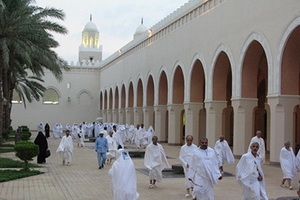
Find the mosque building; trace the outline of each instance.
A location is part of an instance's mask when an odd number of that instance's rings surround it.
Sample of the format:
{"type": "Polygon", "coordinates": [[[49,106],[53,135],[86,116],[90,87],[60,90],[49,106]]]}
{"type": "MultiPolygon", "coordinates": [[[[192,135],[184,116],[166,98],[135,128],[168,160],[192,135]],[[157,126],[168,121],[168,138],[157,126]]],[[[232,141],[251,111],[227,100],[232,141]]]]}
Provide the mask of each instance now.
{"type": "Polygon", "coordinates": [[[92,21],[88,22],[82,33],[82,43],[79,49],[79,62],[71,65],[70,71],[64,72],[64,80],[59,83],[48,73],[45,78],[46,92],[42,101],[29,104],[25,110],[16,98],[12,108],[13,125],[28,124],[33,130],[39,122],[48,122],[53,126],[55,122],[68,123],[86,121],[93,122],[97,116],[102,116],[104,122],[115,122],[123,124],[139,124],[144,123],[146,127],[152,125],[160,141],[173,145],[184,144],[184,135],[191,134],[197,142],[200,137],[206,136],[209,140],[209,145],[213,145],[222,133],[233,148],[233,153],[239,156],[247,151],[250,140],[258,129],[262,131],[270,157],[270,163],[278,163],[280,150],[286,140],[291,141],[292,146],[299,150],[300,144],[300,110],[299,106],[300,82],[300,0],[279,1],[269,0],[260,1],[244,0],[191,0],[149,29],[142,24],[135,30],[134,39],[102,62],[102,50],[98,29],[92,21]]]}

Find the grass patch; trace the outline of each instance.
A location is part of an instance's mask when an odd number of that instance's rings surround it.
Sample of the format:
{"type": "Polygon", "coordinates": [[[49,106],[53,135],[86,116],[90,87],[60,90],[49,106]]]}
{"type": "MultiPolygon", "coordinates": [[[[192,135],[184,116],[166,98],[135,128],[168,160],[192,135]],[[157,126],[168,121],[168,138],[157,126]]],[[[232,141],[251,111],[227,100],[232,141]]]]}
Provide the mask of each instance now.
{"type": "Polygon", "coordinates": [[[3,153],[14,152],[14,149],[12,148],[0,148],[0,153],[3,153]]]}
{"type": "MultiPolygon", "coordinates": [[[[24,162],[18,161],[8,158],[1,158],[0,156],[0,168],[23,168],[24,166],[24,162]]],[[[32,168],[40,168],[41,166],[35,164],[29,163],[29,167],[32,168]]]]}
{"type": "Polygon", "coordinates": [[[39,171],[33,170],[0,170],[0,182],[4,182],[8,181],[22,178],[36,175],[44,173],[39,171]]]}

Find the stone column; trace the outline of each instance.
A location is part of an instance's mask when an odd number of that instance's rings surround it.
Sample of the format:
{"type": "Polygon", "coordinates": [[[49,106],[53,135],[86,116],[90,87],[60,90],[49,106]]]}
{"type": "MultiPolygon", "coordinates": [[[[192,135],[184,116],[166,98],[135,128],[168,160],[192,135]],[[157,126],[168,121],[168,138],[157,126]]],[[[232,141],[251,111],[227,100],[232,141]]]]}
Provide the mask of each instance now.
{"type": "Polygon", "coordinates": [[[153,114],[154,110],[153,106],[145,106],[147,107],[143,107],[144,115],[144,126],[146,129],[147,131],[150,125],[153,126],[154,123],[153,118],[153,114]]]}
{"type": "Polygon", "coordinates": [[[257,106],[257,102],[258,102],[257,98],[243,98],[239,99],[233,99],[232,101],[232,105],[234,109],[234,125],[233,146],[233,154],[239,156],[247,152],[249,144],[254,132],[253,129],[253,109],[257,106]]]}
{"type": "Polygon", "coordinates": [[[134,118],[134,114],[133,116],[134,112],[133,114],[133,108],[132,107],[128,107],[127,109],[126,107],[126,124],[131,125],[135,122],[133,120],[134,118]]]}
{"type": "Polygon", "coordinates": [[[103,110],[102,111],[103,122],[107,122],[107,110],[105,109],[103,110]]]}
{"type": "Polygon", "coordinates": [[[155,133],[157,136],[160,142],[168,142],[168,136],[166,130],[167,130],[166,123],[166,116],[167,106],[165,105],[156,105],[158,106],[154,106],[155,116],[155,133]]]}
{"type": "Polygon", "coordinates": [[[214,147],[215,142],[216,142],[221,134],[224,134],[222,128],[222,123],[223,111],[227,106],[227,101],[208,101],[210,102],[205,102],[205,106],[207,115],[206,126],[206,137],[208,138],[209,146],[214,147]]]}
{"type": "Polygon", "coordinates": [[[112,110],[108,109],[107,110],[107,118],[106,122],[107,122],[111,123],[112,121],[112,110]]]}
{"type": "Polygon", "coordinates": [[[285,141],[290,140],[292,148],[294,145],[294,110],[295,106],[299,104],[299,95],[282,95],[280,96],[268,97],[268,103],[270,106],[270,115],[271,119],[270,130],[270,164],[279,163],[279,159],[280,151],[281,147],[283,146],[285,141]]]}
{"type": "Polygon", "coordinates": [[[169,117],[169,121],[168,125],[169,125],[168,131],[169,129],[168,138],[168,144],[173,145],[180,145],[183,143],[182,140],[182,130],[181,113],[184,108],[185,107],[181,104],[170,104],[172,105],[168,105],[169,117]]]}
{"type": "Polygon", "coordinates": [[[124,108],[120,108],[119,111],[119,124],[125,124],[126,118],[125,113],[125,109],[124,108]]]}
{"type": "Polygon", "coordinates": [[[186,114],[186,122],[185,131],[186,136],[188,135],[192,135],[194,139],[194,143],[198,145],[200,133],[199,127],[200,129],[199,121],[200,123],[199,114],[200,111],[203,107],[203,103],[186,103],[185,102],[184,107],[186,114]]]}
{"type": "Polygon", "coordinates": [[[119,114],[118,109],[114,109],[112,110],[113,116],[113,123],[119,123],[119,114]]]}
{"type": "Polygon", "coordinates": [[[135,107],[134,110],[134,125],[137,126],[135,125],[140,124],[144,123],[143,120],[143,108],[141,107],[135,107]]]}

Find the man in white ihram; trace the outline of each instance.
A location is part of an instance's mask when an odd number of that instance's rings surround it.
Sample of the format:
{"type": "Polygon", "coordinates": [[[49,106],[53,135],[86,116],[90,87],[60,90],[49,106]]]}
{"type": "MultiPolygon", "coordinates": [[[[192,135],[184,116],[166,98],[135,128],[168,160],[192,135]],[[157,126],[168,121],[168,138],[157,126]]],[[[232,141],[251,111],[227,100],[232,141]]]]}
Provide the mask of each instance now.
{"type": "Polygon", "coordinates": [[[229,165],[233,164],[235,161],[234,157],[230,148],[228,144],[223,135],[222,134],[216,142],[214,149],[216,153],[218,158],[219,168],[221,173],[224,173],[223,167],[225,160],[226,160],[229,165]]]}
{"type": "Polygon", "coordinates": [[[254,136],[251,140],[249,145],[248,152],[251,152],[251,147],[250,149],[251,144],[255,143],[256,141],[259,145],[259,149],[257,153],[260,157],[262,160],[263,163],[265,160],[265,143],[263,138],[262,137],[262,133],[259,129],[257,132],[256,130],[256,136],[254,136]]]}
{"type": "Polygon", "coordinates": [[[144,160],[144,164],[149,170],[150,185],[149,186],[150,189],[156,187],[156,182],[160,182],[162,179],[162,171],[164,168],[168,168],[169,166],[163,147],[156,141],[158,140],[157,136],[153,136],[152,139],[152,143],[149,144],[146,149],[145,154],[144,160]]]}
{"type": "Polygon", "coordinates": [[[265,180],[263,172],[261,166],[262,160],[258,153],[259,145],[256,141],[250,145],[251,152],[245,153],[241,158],[236,168],[236,174],[237,182],[242,186],[243,190],[243,200],[268,200],[268,199],[265,188],[265,180]]]}
{"type": "Polygon", "coordinates": [[[188,135],[187,137],[186,135],[186,144],[182,146],[180,152],[179,159],[181,162],[184,170],[186,181],[185,179],[185,184],[187,192],[185,196],[187,198],[191,197],[191,193],[193,189],[193,184],[192,182],[188,180],[188,176],[190,164],[194,153],[198,148],[194,143],[193,145],[193,137],[192,135],[188,135]]]}
{"type": "Polygon", "coordinates": [[[195,151],[190,164],[188,177],[190,181],[192,181],[194,185],[193,198],[199,200],[213,200],[214,196],[213,185],[217,183],[218,181],[222,179],[222,175],[218,167],[218,160],[215,152],[212,148],[208,147],[208,138],[200,138],[200,147],[195,151]]]}
{"type": "Polygon", "coordinates": [[[113,200],[137,200],[139,196],[137,192],[137,185],[135,167],[130,157],[127,152],[124,151],[124,149],[119,149],[117,152],[117,159],[113,164],[110,170],[109,171],[110,178],[112,183],[113,200]]]}
{"type": "Polygon", "coordinates": [[[280,154],[280,165],[284,175],[283,174],[283,179],[281,183],[281,187],[286,187],[285,185],[285,181],[287,181],[288,185],[287,187],[291,190],[293,189],[291,183],[293,179],[296,175],[297,174],[296,163],[296,158],[293,150],[291,146],[290,148],[290,142],[288,141],[286,141],[283,148],[281,149],[280,154]]]}
{"type": "Polygon", "coordinates": [[[70,131],[68,130],[66,130],[66,135],[62,137],[61,141],[58,148],[56,152],[58,154],[62,157],[63,163],[63,165],[65,165],[66,161],[68,166],[70,165],[72,161],[73,149],[73,144],[72,137],[70,135],[70,131]]]}

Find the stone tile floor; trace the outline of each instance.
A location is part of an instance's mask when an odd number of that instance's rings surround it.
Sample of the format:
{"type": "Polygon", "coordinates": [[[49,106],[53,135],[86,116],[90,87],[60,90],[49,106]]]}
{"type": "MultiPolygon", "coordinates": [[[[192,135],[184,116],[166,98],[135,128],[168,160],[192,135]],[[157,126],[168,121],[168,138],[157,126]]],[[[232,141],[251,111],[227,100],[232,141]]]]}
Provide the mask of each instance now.
{"type": "MultiPolygon", "coordinates": [[[[74,158],[71,166],[63,166],[60,158],[55,153],[57,147],[61,139],[48,138],[49,148],[52,154],[47,160],[47,162],[41,170],[45,172],[44,174],[7,182],[0,183],[0,200],[37,200],[41,199],[45,200],[82,199],[103,199],[108,200],[112,199],[110,184],[108,173],[110,165],[106,165],[104,169],[98,170],[96,152],[92,149],[93,143],[86,143],[86,147],[77,147],[74,142],[74,158]]],[[[140,200],[155,200],[159,199],[172,200],[183,200],[185,195],[184,178],[165,178],[162,182],[157,184],[158,188],[148,189],[149,181],[146,175],[136,170],[137,175],[138,191],[140,195],[140,200]]],[[[280,197],[287,197],[296,196],[296,191],[298,179],[294,181],[293,185],[295,189],[291,191],[285,188],[280,187],[282,175],[281,169],[275,166],[271,166],[266,164],[263,167],[266,178],[267,193],[270,199],[276,199],[280,197]]],[[[242,195],[242,190],[235,180],[234,176],[229,177],[224,177],[215,187],[215,200],[240,200],[242,195]]],[[[178,157],[180,149],[180,146],[170,146],[163,144],[167,155],[172,159],[168,159],[170,165],[179,163],[178,157]]],[[[143,159],[133,159],[136,168],[145,168],[143,164],[143,159]]],[[[236,162],[233,166],[224,166],[225,171],[234,175],[236,162]]],[[[0,154],[0,156],[17,159],[13,153],[0,154]]],[[[35,138],[35,132],[31,138],[35,138]]]]}

